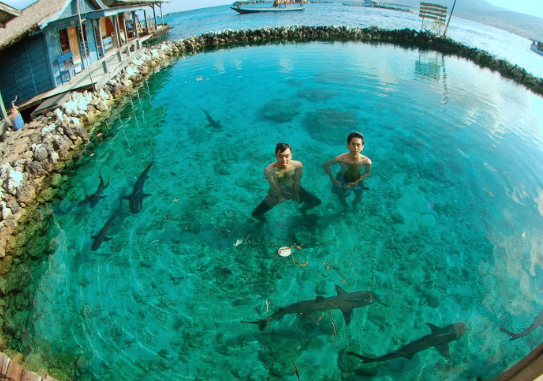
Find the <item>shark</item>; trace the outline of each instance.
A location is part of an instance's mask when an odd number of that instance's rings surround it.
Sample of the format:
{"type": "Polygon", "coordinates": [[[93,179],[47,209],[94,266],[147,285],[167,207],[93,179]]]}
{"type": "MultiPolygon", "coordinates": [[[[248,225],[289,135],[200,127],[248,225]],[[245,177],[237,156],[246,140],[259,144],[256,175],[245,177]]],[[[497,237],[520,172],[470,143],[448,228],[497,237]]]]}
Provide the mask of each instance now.
{"type": "Polygon", "coordinates": [[[539,315],[535,317],[535,318],[532,324],[527,328],[523,331],[519,333],[514,333],[507,330],[502,327],[500,327],[500,331],[505,333],[512,337],[508,341],[512,341],[529,334],[535,330],[537,328],[541,326],[543,327],[543,311],[541,311],[539,315]]]}
{"type": "Polygon", "coordinates": [[[216,130],[218,130],[222,129],[222,127],[220,123],[220,121],[215,121],[207,111],[203,109],[201,109],[205,114],[207,118],[209,125],[206,127],[210,127],[216,130]]]}
{"type": "Polygon", "coordinates": [[[154,156],[151,162],[140,175],[137,180],[134,186],[131,194],[127,196],[122,196],[121,198],[129,201],[130,210],[133,214],[137,214],[141,210],[143,201],[145,198],[151,196],[150,194],[146,194],[143,192],[143,188],[146,178],[147,180],[149,170],[154,162],[154,156]]]}
{"type": "Polygon", "coordinates": [[[119,207],[117,211],[112,215],[104,225],[97,235],[94,235],[90,237],[93,238],[93,242],[91,248],[92,252],[98,250],[102,243],[111,239],[111,238],[107,237],[107,233],[110,228],[113,224],[113,222],[116,216],[117,216],[121,209],[120,204],[120,199],[119,202],[119,207]]]}
{"type": "Polygon", "coordinates": [[[107,196],[102,196],[103,191],[109,186],[109,181],[108,179],[108,183],[104,185],[104,183],[103,179],[101,175],[101,169],[99,175],[100,182],[98,188],[91,196],[87,196],[84,200],[79,203],[79,205],[83,205],[89,203],[90,207],[90,208],[94,208],[98,203],[100,199],[104,198],[107,196]]]}
{"type": "Polygon", "coordinates": [[[355,356],[361,359],[363,363],[376,362],[382,362],[402,357],[410,359],[417,353],[433,347],[435,347],[442,356],[449,359],[449,347],[448,343],[459,338],[467,332],[468,328],[464,323],[459,322],[441,328],[429,323],[426,324],[431,328],[431,333],[415,340],[403,346],[396,350],[385,355],[373,358],[362,356],[353,352],[347,351],[348,354],[355,356]]]}
{"type": "Polygon", "coordinates": [[[241,321],[244,323],[257,324],[261,332],[272,320],[279,320],[286,315],[295,313],[300,315],[328,310],[339,309],[343,314],[346,325],[350,323],[353,311],[356,308],[366,306],[376,301],[377,297],[373,292],[367,291],[359,291],[350,293],[344,290],[336,284],[337,296],[329,297],[318,296],[313,300],[302,301],[280,308],[270,316],[256,321],[241,321]]]}

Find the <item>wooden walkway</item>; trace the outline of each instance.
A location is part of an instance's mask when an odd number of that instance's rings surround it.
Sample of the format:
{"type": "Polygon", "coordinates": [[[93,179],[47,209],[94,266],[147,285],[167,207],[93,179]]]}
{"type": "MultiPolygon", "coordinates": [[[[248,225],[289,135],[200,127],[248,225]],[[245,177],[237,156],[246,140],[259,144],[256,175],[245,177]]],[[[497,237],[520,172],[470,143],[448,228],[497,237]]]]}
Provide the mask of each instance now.
{"type": "Polygon", "coordinates": [[[105,57],[96,62],[89,68],[73,76],[70,81],[63,84],[47,92],[40,94],[25,102],[18,105],[19,110],[24,110],[40,104],[49,99],[47,103],[39,106],[39,108],[33,112],[33,115],[38,115],[42,108],[46,109],[55,105],[57,101],[61,100],[62,96],[72,91],[89,89],[96,90],[104,86],[116,75],[128,66],[143,53],[142,43],[153,36],[146,36],[139,39],[139,46],[137,40],[132,40],[120,49],[108,52],[105,57]]]}
{"type": "Polygon", "coordinates": [[[42,377],[37,374],[26,369],[24,367],[13,361],[4,353],[0,353],[0,379],[3,379],[13,381],[58,381],[56,379],[46,375],[42,377]]]}

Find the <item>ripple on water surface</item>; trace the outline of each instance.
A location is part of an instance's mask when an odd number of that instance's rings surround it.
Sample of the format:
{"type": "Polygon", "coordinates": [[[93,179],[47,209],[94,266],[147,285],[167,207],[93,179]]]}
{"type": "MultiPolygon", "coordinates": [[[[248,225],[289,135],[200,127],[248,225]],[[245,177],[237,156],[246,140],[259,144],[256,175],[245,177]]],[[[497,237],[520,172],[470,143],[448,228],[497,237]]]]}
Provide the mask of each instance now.
{"type": "Polygon", "coordinates": [[[57,248],[44,264],[39,293],[35,295],[33,350],[49,354],[60,352],[86,356],[90,374],[101,380],[166,379],[281,379],[294,376],[293,362],[304,380],[356,379],[356,372],[385,379],[453,380],[482,378],[505,369],[540,343],[535,333],[510,343],[498,327],[519,331],[527,327],[543,307],[540,291],[542,204],[541,185],[543,99],[489,71],[461,59],[392,46],[351,43],[309,43],[240,48],[200,54],[182,60],[151,78],[119,113],[102,125],[102,143],[84,160],[62,202],[56,206],[56,225],[50,227],[57,248]],[[295,159],[304,163],[302,185],[324,202],[304,217],[290,201],[268,212],[268,221],[262,227],[250,219],[251,210],[262,201],[268,188],[262,169],[272,161],[276,142],[290,142],[295,159]],[[365,154],[374,161],[360,208],[343,213],[321,164],[346,150],[344,138],[354,129],[365,133],[365,154]],[[335,284],[350,292],[372,290],[379,300],[354,310],[349,326],[338,310],[298,316],[290,314],[260,332],[257,326],[239,322],[258,320],[294,302],[336,295],[335,284]],[[450,343],[450,358],[446,359],[434,348],[379,364],[362,364],[346,350],[370,357],[381,356],[431,332],[428,322],[441,328],[461,321],[469,331],[450,343]],[[133,215],[124,200],[104,241],[97,251],[91,251],[92,238],[119,209],[119,197],[132,193],[136,179],[155,157],[144,186],[143,211],[133,215]],[[97,189],[99,172],[109,184],[96,208],[75,205],[97,189]],[[277,256],[278,247],[300,245],[291,257],[277,256]],[[204,109],[219,126],[210,127],[204,109]]]}

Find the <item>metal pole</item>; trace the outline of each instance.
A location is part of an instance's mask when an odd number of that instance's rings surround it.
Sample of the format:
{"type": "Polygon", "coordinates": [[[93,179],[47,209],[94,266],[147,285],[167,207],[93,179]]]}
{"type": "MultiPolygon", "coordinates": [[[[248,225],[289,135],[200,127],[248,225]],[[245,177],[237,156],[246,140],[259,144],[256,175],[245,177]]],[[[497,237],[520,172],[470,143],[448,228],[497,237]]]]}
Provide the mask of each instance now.
{"type": "Polygon", "coordinates": [[[443,36],[445,37],[447,32],[450,21],[455,7],[456,1],[457,0],[454,0],[453,6],[452,6],[450,15],[449,16],[448,20],[446,24],[443,36]]]}

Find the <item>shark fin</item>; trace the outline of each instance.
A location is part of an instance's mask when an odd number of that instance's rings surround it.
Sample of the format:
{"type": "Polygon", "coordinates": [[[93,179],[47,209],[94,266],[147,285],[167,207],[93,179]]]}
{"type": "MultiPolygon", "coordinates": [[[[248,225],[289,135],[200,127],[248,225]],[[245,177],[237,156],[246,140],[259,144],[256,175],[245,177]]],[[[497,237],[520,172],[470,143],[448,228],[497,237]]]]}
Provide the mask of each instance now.
{"type": "Polygon", "coordinates": [[[440,328],[433,324],[429,323],[427,323],[427,324],[431,330],[433,334],[434,333],[440,330],[440,328]]]}
{"type": "Polygon", "coordinates": [[[143,194],[143,198],[147,197],[152,196],[152,194],[143,194]]]}
{"type": "Polygon", "coordinates": [[[450,357],[449,350],[449,346],[446,342],[445,344],[438,346],[436,346],[436,348],[441,355],[445,358],[449,358],[450,357]]]}
{"type": "Polygon", "coordinates": [[[338,296],[343,296],[348,294],[348,292],[347,292],[340,287],[340,286],[337,285],[335,286],[337,293],[338,296]]]}
{"type": "Polygon", "coordinates": [[[353,311],[353,309],[348,309],[350,310],[342,310],[343,316],[344,316],[345,324],[348,326],[350,323],[353,311]]]}
{"type": "Polygon", "coordinates": [[[113,238],[107,237],[105,237],[104,241],[108,241],[112,239],[113,238]]]}

